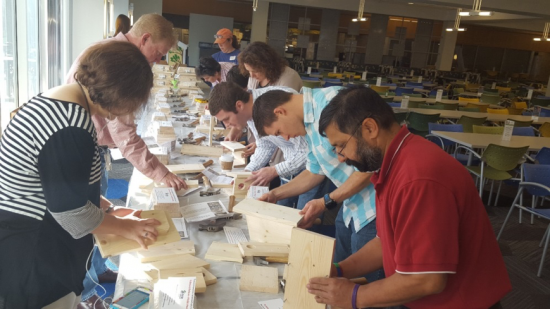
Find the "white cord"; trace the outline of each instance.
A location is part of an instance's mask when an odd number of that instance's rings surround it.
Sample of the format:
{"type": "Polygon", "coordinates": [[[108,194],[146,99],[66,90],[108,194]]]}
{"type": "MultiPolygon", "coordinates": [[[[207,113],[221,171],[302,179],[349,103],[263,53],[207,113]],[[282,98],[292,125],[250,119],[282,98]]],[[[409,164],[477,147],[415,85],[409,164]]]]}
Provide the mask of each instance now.
{"type": "MultiPolygon", "coordinates": [[[[101,298],[107,294],[107,292],[105,288],[102,285],[95,281],[94,280],[90,274],[89,270],[87,267],[93,252],[94,252],[95,248],[95,238],[93,238],[93,241],[94,245],[92,249],[89,254],[85,264],[86,274],[95,285],[100,287],[103,291],[103,293],[100,297],[98,294],[99,297],[94,303],[92,308],[95,308],[96,304],[101,298]]],[[[106,299],[112,299],[111,297],[107,297],[106,299]]]]}

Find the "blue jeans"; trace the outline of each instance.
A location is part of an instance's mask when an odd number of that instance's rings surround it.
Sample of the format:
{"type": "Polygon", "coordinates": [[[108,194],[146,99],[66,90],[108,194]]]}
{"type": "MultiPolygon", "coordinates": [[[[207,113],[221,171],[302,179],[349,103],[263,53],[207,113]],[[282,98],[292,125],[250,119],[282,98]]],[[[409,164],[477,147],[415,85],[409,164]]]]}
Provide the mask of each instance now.
{"type": "MultiPolygon", "coordinates": [[[[322,198],[326,193],[329,193],[330,188],[329,187],[331,183],[326,177],[321,183],[310,190],[297,196],[292,197],[280,200],[276,203],[279,205],[296,208],[300,210],[303,209],[306,203],[314,199],[322,198]]],[[[280,177],[281,185],[288,183],[290,180],[280,177]]]]}
{"type": "MultiPolygon", "coordinates": [[[[376,237],[377,232],[376,229],[376,219],[365,226],[358,232],[355,229],[353,219],[350,222],[349,227],[346,226],[343,220],[343,206],[339,211],[335,221],[336,235],[336,241],[334,257],[334,262],[340,262],[356,252],[371,240],[376,237]]],[[[384,273],[382,268],[372,273],[364,275],[369,282],[384,278],[384,273]]]]}
{"type": "MultiPolygon", "coordinates": [[[[84,301],[96,294],[95,287],[99,282],[98,275],[102,274],[108,270],[107,266],[105,264],[108,259],[102,257],[97,246],[94,246],[93,252],[91,258],[90,267],[84,279],[83,286],[84,284],[84,289],[82,293],[82,301],[84,301]]],[[[99,154],[101,162],[101,168],[102,174],[100,191],[102,196],[105,196],[108,186],[108,172],[105,166],[105,154],[110,150],[99,147],[99,154]]]]}

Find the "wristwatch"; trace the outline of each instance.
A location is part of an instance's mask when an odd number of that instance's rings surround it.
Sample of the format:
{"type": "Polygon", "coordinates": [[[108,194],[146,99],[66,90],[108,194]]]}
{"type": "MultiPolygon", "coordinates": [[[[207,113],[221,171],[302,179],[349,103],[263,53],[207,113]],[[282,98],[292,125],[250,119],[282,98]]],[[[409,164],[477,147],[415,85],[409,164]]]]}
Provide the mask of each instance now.
{"type": "Polygon", "coordinates": [[[329,211],[330,210],[336,207],[338,203],[332,199],[330,198],[329,193],[328,193],[324,195],[325,209],[326,207],[329,211]]]}

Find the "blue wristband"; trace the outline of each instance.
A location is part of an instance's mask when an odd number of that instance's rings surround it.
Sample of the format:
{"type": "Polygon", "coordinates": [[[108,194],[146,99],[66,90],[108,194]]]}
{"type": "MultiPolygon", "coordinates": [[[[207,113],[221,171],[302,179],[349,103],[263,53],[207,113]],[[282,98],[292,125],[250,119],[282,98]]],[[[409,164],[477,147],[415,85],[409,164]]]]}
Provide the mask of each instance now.
{"type": "Polygon", "coordinates": [[[354,309],[358,309],[356,305],[357,297],[358,288],[361,286],[358,284],[357,283],[354,287],[352,295],[352,308],[354,309]]]}
{"type": "Polygon", "coordinates": [[[337,271],[337,276],[339,277],[343,277],[343,272],[339,264],[340,263],[333,263],[333,264],[335,267],[337,271]]]}

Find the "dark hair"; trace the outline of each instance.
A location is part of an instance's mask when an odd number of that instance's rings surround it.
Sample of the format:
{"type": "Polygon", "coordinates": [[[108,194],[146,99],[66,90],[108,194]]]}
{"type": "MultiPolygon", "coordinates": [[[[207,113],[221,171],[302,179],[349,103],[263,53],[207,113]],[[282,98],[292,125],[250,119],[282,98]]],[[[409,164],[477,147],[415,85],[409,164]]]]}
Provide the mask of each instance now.
{"type": "Polygon", "coordinates": [[[221,72],[221,66],[213,57],[207,56],[209,57],[204,57],[200,58],[200,63],[195,69],[196,76],[200,79],[204,76],[215,76],[216,72],[221,72]]]}
{"type": "Polygon", "coordinates": [[[272,125],[277,119],[277,117],[274,112],[274,109],[286,103],[291,100],[292,93],[281,90],[273,90],[265,93],[258,97],[255,101],[253,108],[253,120],[256,128],[260,136],[265,136],[267,135],[264,128],[272,125]]]}
{"type": "Polygon", "coordinates": [[[130,20],[127,15],[121,14],[117,17],[115,24],[115,28],[116,28],[114,36],[115,36],[120,33],[126,34],[127,33],[128,33],[131,27],[130,22],[130,20]]]}
{"type": "Polygon", "coordinates": [[[263,73],[270,82],[277,82],[287,66],[287,61],[269,45],[263,42],[256,41],[247,46],[238,56],[239,67],[242,74],[248,74],[244,64],[246,64],[263,73]]]}
{"type": "Polygon", "coordinates": [[[232,40],[231,44],[232,42],[232,47],[235,49],[239,49],[240,47],[240,43],[239,45],[238,40],[236,36],[234,34],[231,39],[232,40]]]}
{"type": "Polygon", "coordinates": [[[208,104],[211,115],[216,115],[223,110],[229,112],[237,113],[236,106],[236,102],[240,100],[244,102],[244,103],[248,103],[250,97],[250,93],[242,88],[238,84],[231,82],[222,82],[215,86],[211,91],[208,104]]]}
{"type": "Polygon", "coordinates": [[[104,109],[108,110],[115,109],[123,112],[132,113],[147,102],[153,83],[153,74],[150,66],[146,58],[136,46],[128,42],[110,41],[91,46],[85,52],[75,73],[75,79],[87,88],[92,104],[98,104],[104,109]]]}
{"type": "Polygon", "coordinates": [[[237,84],[243,88],[246,88],[248,84],[248,75],[244,76],[246,75],[241,74],[241,73],[238,66],[233,66],[228,72],[226,76],[226,81],[229,82],[233,82],[237,84]]]}
{"type": "Polygon", "coordinates": [[[340,132],[348,134],[353,134],[359,124],[366,118],[373,118],[382,129],[389,130],[393,124],[397,122],[391,106],[384,101],[377,92],[370,88],[367,88],[362,85],[358,85],[342,89],[338,93],[322,111],[319,121],[319,133],[326,137],[325,131],[330,124],[335,124],[340,132]]]}

